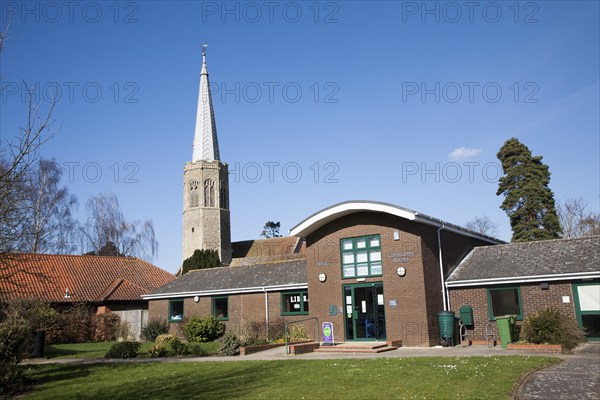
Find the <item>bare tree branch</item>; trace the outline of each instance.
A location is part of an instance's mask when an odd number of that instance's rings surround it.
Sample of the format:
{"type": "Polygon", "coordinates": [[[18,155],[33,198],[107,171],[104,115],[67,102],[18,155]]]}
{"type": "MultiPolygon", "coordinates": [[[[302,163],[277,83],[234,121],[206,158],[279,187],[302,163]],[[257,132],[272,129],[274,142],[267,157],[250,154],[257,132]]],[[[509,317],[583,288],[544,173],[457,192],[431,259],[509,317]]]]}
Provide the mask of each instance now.
{"type": "Polygon", "coordinates": [[[559,204],[557,208],[560,224],[563,231],[563,238],[575,238],[596,235],[600,235],[600,214],[587,211],[588,204],[582,197],[577,198],[570,198],[559,204]]]}
{"type": "Polygon", "coordinates": [[[481,217],[476,217],[472,220],[468,221],[465,226],[467,228],[475,232],[485,235],[492,236],[496,236],[498,232],[498,224],[494,222],[487,216],[481,217]]]}

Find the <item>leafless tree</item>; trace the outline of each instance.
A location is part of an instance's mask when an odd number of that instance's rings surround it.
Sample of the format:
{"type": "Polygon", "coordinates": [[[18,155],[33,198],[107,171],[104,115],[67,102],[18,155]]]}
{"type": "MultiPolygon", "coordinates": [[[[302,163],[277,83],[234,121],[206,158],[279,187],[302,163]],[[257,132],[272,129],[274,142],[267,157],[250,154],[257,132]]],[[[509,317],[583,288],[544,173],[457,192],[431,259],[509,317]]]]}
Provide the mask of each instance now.
{"type": "Polygon", "coordinates": [[[82,246],[88,254],[128,256],[141,258],[151,262],[156,255],[158,250],[158,244],[156,240],[152,220],[127,222],[124,217],[117,198],[113,193],[104,193],[91,197],[88,201],[86,207],[88,214],[88,219],[84,226],[80,228],[82,246]]]}
{"type": "Polygon", "coordinates": [[[472,220],[468,221],[465,226],[469,229],[480,234],[491,236],[496,236],[498,233],[498,224],[494,222],[487,216],[481,217],[476,217],[472,220]]]}
{"type": "Polygon", "coordinates": [[[588,204],[582,197],[577,198],[570,198],[558,204],[558,212],[560,224],[563,231],[563,238],[575,238],[596,235],[600,235],[600,213],[591,212],[587,210],[588,204]]]}
{"type": "MultiPolygon", "coordinates": [[[[24,126],[20,128],[13,139],[4,139],[0,144],[0,281],[13,282],[15,276],[21,273],[37,274],[37,272],[16,261],[12,254],[19,249],[21,244],[22,225],[26,221],[28,208],[27,193],[27,174],[31,166],[38,157],[40,147],[54,135],[51,129],[52,117],[55,103],[53,99],[44,113],[40,109],[40,105],[34,102],[32,94],[24,83],[27,93],[27,118],[24,126]]],[[[10,21],[5,30],[0,33],[0,52],[4,51],[8,35],[10,21]]]]}
{"type": "Polygon", "coordinates": [[[71,194],[66,186],[59,186],[62,175],[62,170],[56,161],[40,158],[30,169],[26,179],[26,217],[22,224],[21,243],[19,250],[24,252],[41,253],[67,254],[75,251],[77,246],[75,245],[74,236],[76,224],[73,214],[76,210],[78,202],[75,196],[71,194]]]}

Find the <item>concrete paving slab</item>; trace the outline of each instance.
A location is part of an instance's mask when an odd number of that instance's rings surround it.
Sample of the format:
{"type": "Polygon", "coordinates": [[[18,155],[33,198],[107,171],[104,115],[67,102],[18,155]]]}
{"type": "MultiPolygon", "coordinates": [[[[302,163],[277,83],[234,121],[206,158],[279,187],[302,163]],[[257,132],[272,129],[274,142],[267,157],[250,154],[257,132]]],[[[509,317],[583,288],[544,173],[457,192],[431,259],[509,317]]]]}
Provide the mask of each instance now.
{"type": "Polygon", "coordinates": [[[521,400],[551,399],[562,400],[580,399],[585,400],[600,400],[600,343],[587,343],[577,348],[573,355],[566,357],[562,363],[530,374],[521,384],[518,389],[515,398],[521,400]]]}

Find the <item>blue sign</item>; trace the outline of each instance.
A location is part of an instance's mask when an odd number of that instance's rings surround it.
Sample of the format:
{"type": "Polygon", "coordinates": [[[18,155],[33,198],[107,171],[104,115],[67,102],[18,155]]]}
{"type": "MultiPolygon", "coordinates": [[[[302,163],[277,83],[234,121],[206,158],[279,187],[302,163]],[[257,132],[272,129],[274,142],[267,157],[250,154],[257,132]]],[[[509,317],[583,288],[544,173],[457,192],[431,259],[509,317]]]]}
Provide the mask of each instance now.
{"type": "Polygon", "coordinates": [[[333,324],[330,322],[323,322],[322,327],[322,331],[323,341],[324,345],[325,343],[333,345],[334,343],[334,335],[333,324]]]}

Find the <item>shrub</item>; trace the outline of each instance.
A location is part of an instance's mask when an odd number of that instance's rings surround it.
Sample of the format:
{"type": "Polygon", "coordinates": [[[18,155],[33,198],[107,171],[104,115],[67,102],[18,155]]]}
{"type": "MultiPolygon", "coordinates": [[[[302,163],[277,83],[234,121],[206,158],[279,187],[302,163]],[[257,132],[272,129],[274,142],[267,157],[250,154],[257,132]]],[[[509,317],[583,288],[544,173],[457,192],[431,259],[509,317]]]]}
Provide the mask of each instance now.
{"type": "Polygon", "coordinates": [[[50,336],[47,340],[48,343],[81,343],[90,341],[92,330],[92,308],[84,303],[79,303],[72,306],[59,315],[60,316],[58,320],[60,325],[56,330],[52,331],[50,336]]]}
{"type": "Polygon", "coordinates": [[[308,340],[308,336],[304,325],[293,325],[288,328],[288,338],[289,342],[299,342],[308,340]]]}
{"type": "Polygon", "coordinates": [[[172,334],[163,334],[156,337],[155,343],[159,345],[165,345],[170,342],[172,341],[179,340],[179,339],[176,335],[172,334]]]}
{"type": "Polygon", "coordinates": [[[208,354],[204,351],[199,343],[188,343],[187,348],[187,353],[191,355],[198,356],[203,356],[208,354]]]}
{"type": "Polygon", "coordinates": [[[168,357],[186,355],[189,353],[188,347],[175,335],[164,334],[158,336],[156,340],[155,345],[148,350],[147,355],[151,357],[168,357]]]}
{"type": "Polygon", "coordinates": [[[130,340],[135,339],[134,334],[133,336],[131,325],[129,322],[125,321],[120,321],[117,326],[116,329],[116,339],[122,341],[126,341],[130,340]]]}
{"type": "Polygon", "coordinates": [[[155,344],[149,349],[148,350],[146,354],[149,357],[155,358],[164,357],[168,357],[168,351],[166,347],[167,346],[155,344]]]}
{"type": "Polygon", "coordinates": [[[253,346],[264,345],[269,343],[269,341],[265,339],[248,339],[250,340],[245,340],[242,345],[243,346],[253,346]]]}
{"type": "Polygon", "coordinates": [[[164,334],[168,333],[169,328],[167,323],[164,319],[156,318],[151,318],[148,322],[142,329],[141,333],[141,337],[146,340],[151,341],[155,341],[158,336],[164,334]]]}
{"type": "Polygon", "coordinates": [[[538,344],[561,344],[564,350],[569,351],[576,347],[578,343],[582,342],[584,338],[583,332],[579,328],[575,320],[563,314],[557,309],[551,307],[540,311],[526,318],[521,331],[522,338],[531,343],[538,344]]]}
{"type": "Polygon", "coordinates": [[[223,337],[218,340],[222,343],[218,351],[219,355],[229,356],[238,355],[240,352],[240,348],[241,344],[237,337],[234,333],[228,333],[223,337]]]}
{"type": "Polygon", "coordinates": [[[0,395],[8,394],[20,387],[22,380],[22,371],[18,364],[21,360],[23,356],[29,349],[31,331],[31,327],[27,320],[19,316],[8,315],[6,319],[0,324],[0,395]]]}
{"type": "Polygon", "coordinates": [[[117,342],[110,347],[109,351],[105,354],[105,358],[133,358],[137,357],[140,346],[140,342],[126,341],[121,342],[117,342]]]}
{"type": "Polygon", "coordinates": [[[93,332],[90,339],[94,342],[109,341],[113,341],[117,338],[117,334],[119,329],[120,322],[120,318],[117,314],[109,313],[99,314],[93,317],[92,328],[93,332]]]}
{"type": "Polygon", "coordinates": [[[182,328],[185,336],[189,342],[208,342],[213,341],[223,336],[225,329],[225,324],[213,316],[211,315],[202,318],[193,316],[184,323],[182,328]]]}
{"type": "Polygon", "coordinates": [[[283,338],[284,335],[285,321],[284,319],[280,317],[280,318],[274,320],[269,323],[269,334],[268,336],[270,340],[275,340],[281,338],[283,338]]]}
{"type": "Polygon", "coordinates": [[[265,340],[266,338],[266,328],[264,322],[254,321],[250,321],[245,323],[242,329],[242,333],[239,338],[245,341],[243,342],[249,343],[253,343],[265,340]]]}

